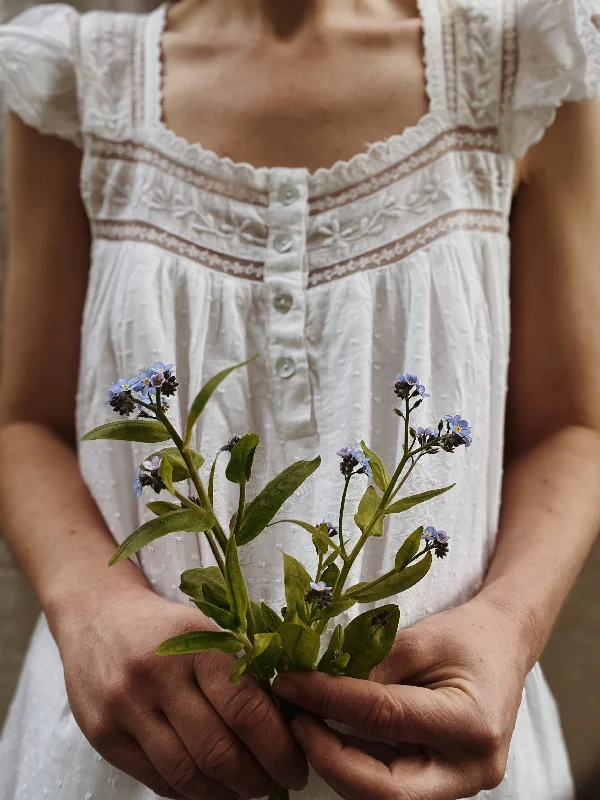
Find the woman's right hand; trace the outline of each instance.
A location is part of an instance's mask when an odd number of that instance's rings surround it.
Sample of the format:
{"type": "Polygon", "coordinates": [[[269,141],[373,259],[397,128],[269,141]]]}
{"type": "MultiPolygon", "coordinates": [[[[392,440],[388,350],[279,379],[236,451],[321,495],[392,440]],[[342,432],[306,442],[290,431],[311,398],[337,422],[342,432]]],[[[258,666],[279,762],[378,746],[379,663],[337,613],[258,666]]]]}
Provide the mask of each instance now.
{"type": "Polygon", "coordinates": [[[68,697],[75,719],[90,743],[105,759],[163,797],[202,800],[230,800],[261,797],[268,794],[271,780],[294,789],[303,789],[308,777],[307,763],[277,707],[252,679],[244,677],[237,687],[228,680],[236,657],[214,651],[188,655],[157,657],[153,650],[167,638],[202,628],[215,629],[213,624],[192,607],[168,601],[140,584],[117,592],[91,592],[83,602],[71,603],[55,617],[52,624],[63,662],[68,697]]]}

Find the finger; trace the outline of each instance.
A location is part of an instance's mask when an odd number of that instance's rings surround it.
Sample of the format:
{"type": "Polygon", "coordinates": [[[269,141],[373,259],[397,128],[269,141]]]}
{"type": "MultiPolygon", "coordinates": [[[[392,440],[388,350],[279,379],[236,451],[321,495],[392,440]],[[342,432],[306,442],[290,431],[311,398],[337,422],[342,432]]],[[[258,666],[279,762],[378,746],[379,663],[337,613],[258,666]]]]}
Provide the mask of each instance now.
{"type": "Polygon", "coordinates": [[[384,685],[373,682],[343,677],[331,677],[319,672],[307,673],[286,673],[279,676],[274,683],[274,690],[278,695],[324,719],[335,720],[376,737],[394,742],[398,741],[431,746],[437,749],[448,749],[448,743],[457,742],[457,731],[466,730],[464,706],[459,700],[457,691],[443,689],[433,690],[412,686],[384,685]]]}
{"type": "Polygon", "coordinates": [[[138,716],[132,720],[130,732],[136,739],[157,771],[169,785],[191,800],[206,800],[207,796],[214,800],[238,800],[239,795],[216,781],[201,773],[197,765],[182,741],[162,712],[157,711],[146,714],[143,718],[138,716]]]}
{"type": "Polygon", "coordinates": [[[305,786],[308,780],[308,765],[280,711],[263,690],[250,678],[244,677],[236,687],[230,680],[231,660],[218,653],[206,653],[197,659],[196,676],[201,689],[214,708],[225,722],[247,746],[270,777],[283,786],[299,791],[305,786]]]}
{"type": "Polygon", "coordinates": [[[102,757],[113,766],[129,775],[142,784],[149,788],[160,797],[169,798],[173,800],[188,800],[187,796],[176,791],[158,772],[152,764],[137,741],[127,733],[122,731],[122,735],[112,736],[110,742],[96,748],[102,757]]]}
{"type": "Polygon", "coordinates": [[[331,786],[344,800],[363,800],[367,797],[371,800],[407,800],[418,797],[430,800],[453,800],[473,794],[473,786],[468,784],[457,770],[449,765],[442,766],[430,755],[395,758],[389,765],[382,762],[342,739],[323,722],[310,715],[302,714],[292,721],[292,729],[317,774],[331,786]]]}
{"type": "Polygon", "coordinates": [[[197,686],[190,684],[189,688],[180,688],[163,703],[163,709],[172,726],[180,738],[202,773],[245,797],[262,797],[269,793],[270,778],[247,748],[228,727],[206,699],[200,693],[197,686]]]}

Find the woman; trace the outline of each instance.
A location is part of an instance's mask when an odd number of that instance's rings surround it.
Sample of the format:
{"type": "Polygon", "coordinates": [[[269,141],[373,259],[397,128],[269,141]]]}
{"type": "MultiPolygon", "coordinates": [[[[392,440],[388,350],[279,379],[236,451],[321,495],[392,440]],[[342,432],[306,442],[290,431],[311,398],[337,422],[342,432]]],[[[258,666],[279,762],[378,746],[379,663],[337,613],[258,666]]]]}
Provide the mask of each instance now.
{"type": "MultiPolygon", "coordinates": [[[[182,0],[149,14],[77,13],[66,5],[39,6],[0,30],[0,68],[11,110],[8,162],[9,247],[1,428],[3,529],[44,607],[0,744],[1,800],[136,800],[156,796],[210,800],[263,796],[272,777],[308,800],[490,797],[496,800],[566,800],[574,794],[554,703],[536,662],[556,616],[589,550],[600,522],[599,340],[600,108],[588,100],[600,94],[600,39],[592,0],[420,0],[366,0],[350,4],[327,0],[182,0]],[[363,438],[391,464],[402,446],[391,408],[395,373],[416,371],[432,397],[422,407],[424,421],[459,411],[473,425],[473,447],[426,465],[432,486],[456,481],[457,488],[427,510],[452,536],[450,557],[401,600],[403,627],[391,656],[370,682],[302,675],[278,681],[277,691],[307,709],[290,726],[250,680],[232,687],[226,655],[155,659],[153,648],[169,636],[205,625],[177,591],[180,571],[211,560],[205,542],[194,536],[159,540],[134,563],[105,568],[116,545],[148,515],[129,485],[148,448],[121,444],[74,445],[86,430],[109,419],[104,392],[113,381],[159,359],[176,363],[181,386],[173,413],[177,423],[208,376],[259,351],[261,360],[230,379],[208,408],[195,445],[209,455],[235,431],[256,430],[261,436],[264,479],[300,457],[325,456],[318,478],[291,506],[306,519],[331,517],[341,490],[335,451],[363,438]],[[336,720],[403,747],[378,749],[332,731],[318,717],[336,720]],[[508,385],[506,470],[502,481],[505,395],[508,385]]],[[[308,561],[312,546],[290,529],[242,551],[253,595],[275,604],[282,600],[280,549],[308,561]]],[[[416,514],[369,549],[352,576],[357,581],[386,569],[404,535],[424,519],[416,514]]],[[[221,490],[219,508],[232,508],[233,498],[221,490]]]]}

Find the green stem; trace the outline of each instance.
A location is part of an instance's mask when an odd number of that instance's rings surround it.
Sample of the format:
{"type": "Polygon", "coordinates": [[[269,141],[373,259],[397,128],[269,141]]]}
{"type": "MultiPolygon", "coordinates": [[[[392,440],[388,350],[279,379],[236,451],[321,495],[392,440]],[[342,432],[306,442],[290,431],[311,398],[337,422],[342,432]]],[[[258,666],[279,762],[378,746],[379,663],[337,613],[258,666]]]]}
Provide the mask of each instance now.
{"type": "Polygon", "coordinates": [[[243,482],[239,484],[240,490],[239,497],[238,510],[236,516],[236,520],[233,535],[237,543],[238,538],[239,530],[240,532],[245,506],[246,486],[243,482]]]}
{"type": "MultiPolygon", "coordinates": [[[[216,543],[213,535],[211,531],[206,531],[205,534],[209,543],[212,553],[223,576],[225,576],[225,565],[220,551],[216,543]]],[[[193,510],[197,510],[198,506],[175,489],[175,497],[187,507],[193,510]]]]}
{"type": "Polygon", "coordinates": [[[340,548],[344,559],[347,557],[347,553],[343,536],[343,521],[345,506],[349,484],[352,476],[347,476],[345,482],[340,508],[338,527],[340,544],[340,548]]]}
{"type": "Polygon", "coordinates": [[[210,471],[208,487],[208,496],[211,506],[213,506],[214,500],[214,481],[217,462],[222,450],[219,450],[215,457],[210,471]]]}

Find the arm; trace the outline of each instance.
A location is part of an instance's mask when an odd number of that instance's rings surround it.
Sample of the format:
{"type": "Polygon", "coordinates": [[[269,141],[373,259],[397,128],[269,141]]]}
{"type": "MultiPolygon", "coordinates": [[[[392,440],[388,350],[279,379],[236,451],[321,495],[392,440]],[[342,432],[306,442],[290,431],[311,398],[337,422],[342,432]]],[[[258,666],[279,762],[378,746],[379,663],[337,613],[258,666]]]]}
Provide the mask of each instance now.
{"type": "Polygon", "coordinates": [[[7,165],[9,217],[9,251],[2,381],[0,392],[0,503],[3,510],[2,527],[9,544],[35,588],[60,651],[71,710],[84,734],[105,759],[164,797],[235,800],[240,794],[258,796],[267,792],[271,779],[300,789],[306,781],[306,763],[277,708],[254,682],[244,679],[237,688],[228,681],[234,659],[218,652],[167,660],[154,656],[155,647],[171,636],[212,625],[193,607],[168,601],[153,592],[139,570],[130,562],[107,568],[116,545],[79,473],[74,444],[74,405],[79,355],[79,335],[89,262],[90,235],[79,191],[80,154],[71,144],[38,133],[11,116],[7,165]]]}
{"type": "Polygon", "coordinates": [[[463,606],[428,618],[399,635],[393,652],[369,682],[317,674],[278,677],[275,691],[322,718],[338,720],[380,738],[414,745],[401,753],[386,745],[370,745],[335,733],[310,714],[301,715],[292,725],[313,766],[344,798],[354,800],[454,800],[497,786],[503,777],[525,678],[540,654],[557,615],[588,554],[600,526],[600,338],[597,333],[600,304],[600,104],[564,106],[546,137],[526,157],[513,220],[512,351],[507,418],[507,463],[496,552],[480,594],[463,606]]]}

